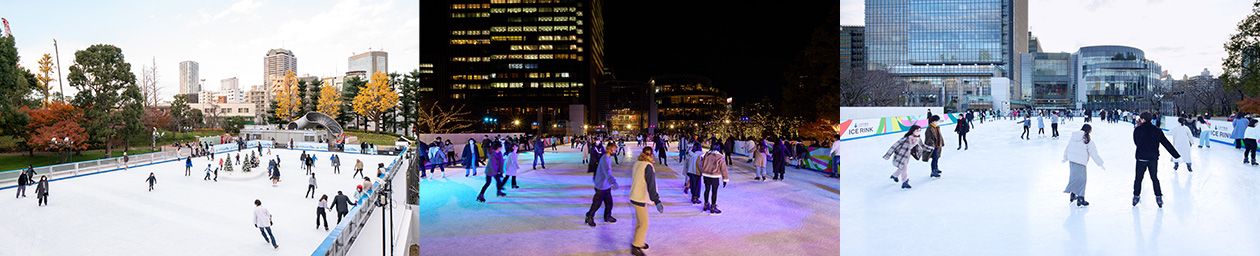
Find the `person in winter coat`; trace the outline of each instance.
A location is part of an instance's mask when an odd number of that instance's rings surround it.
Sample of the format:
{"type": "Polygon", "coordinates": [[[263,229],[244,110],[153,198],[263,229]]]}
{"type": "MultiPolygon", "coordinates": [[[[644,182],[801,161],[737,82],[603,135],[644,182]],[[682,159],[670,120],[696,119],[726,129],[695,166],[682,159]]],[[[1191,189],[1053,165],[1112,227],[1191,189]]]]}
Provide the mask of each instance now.
{"type": "Polygon", "coordinates": [[[307,193],[303,195],[305,199],[305,196],[309,196],[310,198],[314,198],[315,190],[317,187],[317,181],[314,173],[311,173],[310,175],[307,193]]]}
{"type": "Polygon", "coordinates": [[[699,143],[694,143],[689,146],[686,160],[683,164],[684,172],[686,176],[686,182],[684,185],[684,192],[691,196],[691,203],[698,206],[701,202],[700,198],[702,177],[700,175],[698,164],[703,152],[699,143]]]}
{"type": "Polygon", "coordinates": [[[940,117],[938,116],[932,116],[928,118],[929,124],[928,128],[926,130],[924,143],[928,146],[931,151],[931,177],[940,177],[941,171],[938,166],[938,162],[944,146],[945,145],[943,137],[940,132],[940,128],[938,124],[940,117]]]}
{"type": "Polygon", "coordinates": [[[504,169],[505,181],[510,180],[511,188],[516,189],[520,189],[517,185],[517,172],[519,168],[518,155],[517,149],[518,145],[516,144],[512,144],[508,146],[508,150],[505,152],[504,169]]]}
{"type": "Polygon", "coordinates": [[[36,192],[39,206],[47,205],[47,200],[49,193],[49,184],[46,176],[42,176],[36,186],[36,192]]]}
{"type": "Polygon", "coordinates": [[[328,231],[330,227],[327,221],[327,215],[326,210],[330,209],[329,207],[328,196],[326,195],[322,195],[317,204],[316,215],[316,226],[317,230],[320,227],[321,221],[326,231],[328,231]]]}
{"type": "Polygon", "coordinates": [[[1245,132],[1249,125],[1249,122],[1240,112],[1233,117],[1234,118],[1233,122],[1232,120],[1233,130],[1231,134],[1231,139],[1235,139],[1235,145],[1236,149],[1243,149],[1243,140],[1245,136],[1245,132]]]}
{"type": "Polygon", "coordinates": [[[436,170],[441,169],[442,177],[445,178],[445,168],[446,162],[445,149],[446,145],[442,144],[441,140],[435,140],[431,147],[427,153],[430,157],[432,164],[429,169],[429,173],[434,173],[436,170]]]}
{"type": "MultiPolygon", "coordinates": [[[[1188,120],[1184,118],[1179,118],[1177,125],[1171,129],[1172,137],[1172,143],[1177,151],[1189,154],[1194,142],[1194,137],[1189,126],[1193,124],[1188,120]]],[[[1185,163],[1188,171],[1192,172],[1192,161],[1188,154],[1186,157],[1178,158],[1174,159],[1173,171],[1179,170],[1180,163],[1185,163]]]]}
{"type": "Polygon", "coordinates": [[[492,179],[495,181],[498,197],[504,197],[508,195],[502,191],[504,186],[502,178],[504,167],[504,159],[499,147],[501,145],[494,144],[490,144],[490,153],[487,154],[488,160],[485,169],[485,182],[477,199],[478,202],[484,202],[486,201],[484,197],[485,191],[490,185],[492,179]]]}
{"type": "Polygon", "coordinates": [[[589,157],[590,160],[587,167],[588,173],[594,173],[598,167],[598,160],[603,158],[602,157],[607,154],[607,151],[615,151],[615,148],[611,147],[605,147],[604,143],[600,139],[596,139],[587,145],[589,157]]]}
{"type": "Polygon", "coordinates": [[[1059,113],[1055,112],[1056,113],[1052,113],[1050,118],[1051,120],[1052,138],[1058,139],[1057,138],[1059,137],[1058,126],[1059,126],[1060,118],[1059,113]]]}
{"type": "Polygon", "coordinates": [[[772,180],[783,180],[784,178],[785,170],[787,162],[787,148],[784,144],[783,139],[775,136],[774,141],[774,145],[772,151],[771,151],[773,163],[773,173],[772,180]]]}
{"type": "Polygon", "coordinates": [[[901,189],[908,189],[912,188],[908,183],[908,171],[907,173],[909,159],[913,156],[924,157],[928,157],[920,153],[912,152],[918,150],[923,152],[917,148],[929,147],[921,142],[918,132],[922,127],[913,124],[907,131],[899,140],[892,145],[883,157],[885,159],[891,159],[893,164],[897,169],[890,177],[893,181],[902,183],[901,189]]]}
{"type": "Polygon", "coordinates": [[[592,227],[596,226],[594,219],[594,214],[601,208],[601,203],[604,209],[603,214],[603,221],[606,223],[614,223],[617,221],[612,215],[612,200],[611,191],[619,186],[615,178],[611,172],[611,169],[614,146],[608,146],[605,150],[605,154],[600,157],[597,161],[593,160],[598,166],[593,177],[593,182],[595,193],[592,198],[591,206],[585,216],[585,223],[592,227]]]}
{"type": "Polygon", "coordinates": [[[476,141],[470,138],[467,145],[466,143],[461,156],[463,157],[463,164],[466,170],[465,177],[469,177],[470,172],[472,176],[476,176],[476,171],[477,163],[479,162],[476,141]]]}
{"type": "Polygon", "coordinates": [[[966,134],[970,131],[970,125],[966,122],[960,122],[956,124],[955,131],[958,135],[959,145],[956,150],[962,150],[969,147],[969,143],[967,140],[966,134]]]}
{"type": "Polygon", "coordinates": [[[274,222],[271,215],[267,209],[261,206],[261,201],[256,199],[254,203],[256,206],[254,212],[254,224],[257,229],[258,227],[264,239],[264,240],[272,244],[274,249],[278,249],[278,245],[272,231],[271,227],[274,222]]]}
{"type": "Polygon", "coordinates": [[[546,169],[544,155],[545,151],[545,147],[544,143],[542,139],[534,139],[534,145],[533,149],[534,153],[533,160],[533,165],[532,169],[536,169],[540,161],[543,169],[546,169]]]}
{"type": "Polygon", "coordinates": [[[1085,124],[1080,131],[1073,132],[1064,153],[1063,162],[1070,162],[1070,172],[1069,181],[1063,193],[1070,193],[1069,203],[1075,201],[1078,206],[1088,206],[1089,204],[1084,197],[1087,179],[1086,168],[1091,157],[1099,167],[1105,169],[1103,162],[1092,140],[1090,135],[1092,128],[1089,124],[1085,124]]]}
{"type": "Polygon", "coordinates": [[[338,191],[332,202],[333,207],[336,208],[337,214],[337,223],[340,223],[343,217],[348,214],[349,206],[358,205],[355,201],[350,200],[348,196],[344,195],[342,191],[338,191]]]}
{"type": "Polygon", "coordinates": [[[718,209],[717,201],[719,185],[720,180],[723,187],[729,182],[728,167],[725,161],[725,156],[722,151],[722,147],[718,145],[712,145],[711,150],[706,153],[699,161],[699,171],[704,183],[705,188],[704,193],[704,211],[708,212],[712,215],[719,215],[723,212],[718,209]]]}
{"type": "Polygon", "coordinates": [[[657,190],[653,160],[654,162],[653,149],[650,147],[644,147],[637,159],[632,170],[632,182],[630,194],[630,200],[633,206],[635,214],[635,226],[631,253],[634,255],[645,255],[643,251],[649,247],[646,242],[649,220],[648,216],[647,205],[655,205],[659,212],[663,213],[663,206],[659,197],[657,190]]]}
{"type": "Polygon", "coordinates": [[[361,171],[363,171],[364,165],[361,159],[356,159],[355,167],[355,171],[352,175],[352,178],[359,176],[367,176],[361,171]]]}
{"type": "Polygon", "coordinates": [[[1037,114],[1037,124],[1039,137],[1044,136],[1045,133],[1044,128],[1045,128],[1044,121],[1044,114],[1037,114]]]}
{"type": "Polygon", "coordinates": [[[16,189],[16,193],[15,198],[26,197],[25,193],[27,188],[31,182],[33,177],[33,171],[27,171],[33,169],[31,165],[28,165],[28,168],[21,171],[18,178],[18,185],[16,189]]]}
{"type": "Polygon", "coordinates": [[[192,166],[191,157],[187,157],[185,162],[186,172],[185,171],[186,176],[190,176],[191,174],[191,168],[192,166]]]}
{"type": "MultiPolygon", "coordinates": [[[[766,164],[769,152],[768,147],[764,140],[755,141],[755,145],[752,151],[753,156],[753,160],[752,164],[755,170],[755,180],[759,180],[764,181],[767,179],[766,170],[767,169],[766,164]]],[[[837,156],[833,156],[833,160],[834,158],[837,156]]]]}
{"type": "Polygon", "coordinates": [[[1164,135],[1162,131],[1150,122],[1156,117],[1147,111],[1138,116],[1138,126],[1134,128],[1133,137],[1136,148],[1135,159],[1136,157],[1136,170],[1133,189],[1134,196],[1131,204],[1135,206],[1140,202],[1140,192],[1144,173],[1149,171],[1156,198],[1157,204],[1162,208],[1163,203],[1162,196],[1162,192],[1158,178],[1157,164],[1159,156],[1159,146],[1161,145],[1175,158],[1180,158],[1181,156],[1171,143],[1164,135]]]}
{"type": "Polygon", "coordinates": [[[331,164],[333,166],[334,174],[339,174],[340,170],[340,164],[341,166],[340,158],[337,154],[333,154],[330,158],[331,164]]]}
{"type": "Polygon", "coordinates": [[[726,153],[725,155],[727,166],[733,165],[732,156],[734,154],[735,144],[735,140],[733,136],[728,136],[724,142],[723,149],[726,153]]]}
{"type": "Polygon", "coordinates": [[[668,158],[666,153],[668,141],[662,136],[656,136],[654,145],[656,150],[657,156],[661,161],[660,161],[664,166],[668,166],[668,158]]]}
{"type": "Polygon", "coordinates": [[[1026,115],[1022,121],[1018,121],[1017,124],[1022,124],[1023,128],[1023,132],[1021,134],[1021,139],[1029,140],[1030,138],[1030,134],[1029,130],[1030,126],[1030,120],[1026,115]]]}
{"type": "Polygon", "coordinates": [[[1248,126],[1243,129],[1244,133],[1243,142],[1245,148],[1244,153],[1244,163],[1249,163],[1254,166],[1255,165],[1260,165],[1260,163],[1256,163],[1257,140],[1260,139],[1260,129],[1256,126],[1258,121],[1251,119],[1243,119],[1248,122],[1248,126]],[[1247,159],[1249,155],[1251,159],[1247,159]]]}
{"type": "Polygon", "coordinates": [[[148,184],[148,191],[150,191],[151,192],[154,188],[155,183],[156,185],[157,179],[152,171],[146,180],[146,181],[148,184]]]}
{"type": "Polygon", "coordinates": [[[1210,148],[1210,140],[1213,129],[1211,125],[1208,121],[1206,115],[1204,116],[1200,116],[1195,124],[1199,130],[1199,142],[1198,147],[1201,148],[1205,147],[1210,148]]]}

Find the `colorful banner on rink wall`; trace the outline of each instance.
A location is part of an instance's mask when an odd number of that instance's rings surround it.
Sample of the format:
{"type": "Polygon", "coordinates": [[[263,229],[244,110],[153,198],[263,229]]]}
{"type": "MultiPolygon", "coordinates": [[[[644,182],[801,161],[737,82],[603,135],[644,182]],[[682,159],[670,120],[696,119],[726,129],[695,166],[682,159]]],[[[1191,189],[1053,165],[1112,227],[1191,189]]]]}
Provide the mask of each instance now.
{"type": "MultiPolygon", "coordinates": [[[[922,127],[927,127],[927,119],[926,114],[915,116],[899,116],[876,118],[843,120],[839,123],[841,140],[844,141],[864,138],[887,134],[904,132],[914,125],[918,125],[922,127]]],[[[954,113],[945,115],[938,125],[943,126],[955,124],[961,116],[961,113],[954,113]]]]}
{"type": "MultiPolygon", "coordinates": [[[[1211,140],[1229,145],[1233,145],[1234,141],[1231,137],[1233,130],[1233,123],[1229,120],[1215,120],[1207,120],[1210,129],[1205,129],[1205,132],[1208,132],[1211,140]]],[[[1172,116],[1163,116],[1162,128],[1165,130],[1170,130],[1177,125],[1178,117],[1172,116]]],[[[1194,143],[1198,143],[1197,138],[1194,143]]]]}
{"type": "MultiPolygon", "coordinates": [[[[835,170],[830,169],[829,162],[831,160],[830,147],[816,147],[812,146],[808,147],[809,153],[804,162],[799,159],[789,161],[788,165],[832,174],[835,170]]],[[[734,152],[736,155],[740,155],[748,157],[752,157],[751,153],[755,146],[754,141],[736,141],[734,152]]],[[[771,165],[769,157],[767,157],[767,166],[771,165]]]]}

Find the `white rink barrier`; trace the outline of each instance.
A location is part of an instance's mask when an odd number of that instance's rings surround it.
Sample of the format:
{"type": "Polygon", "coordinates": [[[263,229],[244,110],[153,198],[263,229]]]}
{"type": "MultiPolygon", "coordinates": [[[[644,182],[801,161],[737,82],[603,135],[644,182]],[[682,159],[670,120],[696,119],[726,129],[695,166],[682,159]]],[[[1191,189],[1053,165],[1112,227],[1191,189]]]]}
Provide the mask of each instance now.
{"type": "MultiPolygon", "coordinates": [[[[383,178],[375,182],[365,195],[355,199],[357,203],[346,216],[346,220],[337,225],[328,235],[312,254],[312,256],[321,256],[332,255],[339,256],[346,255],[363,227],[367,222],[373,210],[377,208],[376,204],[380,197],[381,189],[384,185],[390,183],[405,162],[405,158],[408,148],[404,147],[399,149],[398,155],[387,167],[383,178]]],[[[397,192],[405,193],[406,187],[393,189],[397,192]]]]}
{"type": "MultiPolygon", "coordinates": [[[[109,172],[123,169],[124,165],[122,161],[122,157],[115,157],[103,159],[77,162],[45,166],[33,167],[36,174],[35,179],[41,176],[48,176],[49,180],[53,181],[96,174],[109,172]]],[[[164,151],[151,153],[133,155],[129,156],[129,160],[126,164],[127,167],[136,167],[143,166],[175,160],[178,160],[181,156],[178,151],[164,151]]],[[[16,188],[17,180],[21,170],[12,170],[8,171],[0,172],[0,190],[16,188]]]]}

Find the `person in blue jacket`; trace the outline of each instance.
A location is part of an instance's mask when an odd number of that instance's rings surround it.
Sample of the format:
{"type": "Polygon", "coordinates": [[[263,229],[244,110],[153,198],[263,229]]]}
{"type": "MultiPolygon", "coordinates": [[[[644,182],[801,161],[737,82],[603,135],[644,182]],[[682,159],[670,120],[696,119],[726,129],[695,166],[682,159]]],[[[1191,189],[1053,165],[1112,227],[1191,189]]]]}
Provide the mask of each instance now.
{"type": "Polygon", "coordinates": [[[1233,118],[1233,129],[1231,134],[1231,138],[1235,140],[1235,145],[1236,149],[1242,149],[1243,145],[1242,142],[1249,122],[1244,117],[1244,115],[1240,113],[1236,113],[1233,118]]]}

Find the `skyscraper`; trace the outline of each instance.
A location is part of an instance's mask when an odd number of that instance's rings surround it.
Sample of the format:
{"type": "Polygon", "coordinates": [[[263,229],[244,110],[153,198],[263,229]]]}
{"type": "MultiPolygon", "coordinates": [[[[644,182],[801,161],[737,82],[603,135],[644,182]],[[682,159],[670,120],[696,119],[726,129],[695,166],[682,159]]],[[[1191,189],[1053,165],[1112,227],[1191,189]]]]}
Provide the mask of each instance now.
{"type": "Polygon", "coordinates": [[[371,75],[377,72],[389,72],[387,63],[388,61],[388,54],[383,51],[371,51],[353,55],[348,58],[348,72],[359,71],[366,71],[367,76],[363,79],[369,79],[371,75]]]}
{"type": "Polygon", "coordinates": [[[179,84],[180,82],[179,93],[182,94],[196,94],[200,92],[199,67],[198,63],[193,61],[182,61],[180,64],[180,77],[179,84]]]}
{"type": "Polygon", "coordinates": [[[574,109],[590,113],[591,91],[601,77],[604,67],[602,5],[600,0],[519,1],[507,0],[483,0],[479,1],[425,1],[421,3],[422,21],[421,63],[433,63],[435,94],[446,104],[464,105],[474,116],[484,120],[474,128],[481,130],[531,130],[533,122],[539,122],[538,129],[564,130],[567,125],[579,126],[583,123],[570,123],[570,105],[588,106],[574,109]],[[493,120],[513,120],[518,119],[531,126],[520,126],[493,120]]]}
{"type": "Polygon", "coordinates": [[[233,90],[238,90],[240,89],[239,84],[239,82],[237,77],[233,77],[229,78],[223,79],[221,81],[221,86],[220,90],[222,91],[233,90]]]}
{"type": "Polygon", "coordinates": [[[841,26],[840,37],[840,61],[842,69],[866,69],[865,44],[865,34],[863,26],[841,26]]]}
{"type": "Polygon", "coordinates": [[[268,88],[272,88],[275,83],[283,78],[288,71],[293,71],[296,75],[296,57],[291,51],[284,49],[276,48],[278,49],[271,49],[264,58],[264,85],[268,88]]]}
{"type": "MultiPolygon", "coordinates": [[[[911,102],[927,105],[947,105],[956,108],[987,108],[995,104],[990,97],[990,78],[1005,77],[1017,81],[1019,77],[1019,53],[1028,52],[1027,11],[1027,0],[866,0],[866,26],[865,30],[868,68],[885,70],[910,82],[912,86],[911,102]]],[[[1018,95],[1021,90],[1010,90],[1018,95]]]]}

